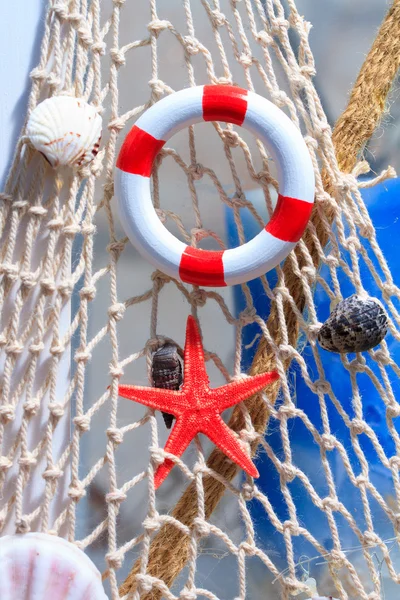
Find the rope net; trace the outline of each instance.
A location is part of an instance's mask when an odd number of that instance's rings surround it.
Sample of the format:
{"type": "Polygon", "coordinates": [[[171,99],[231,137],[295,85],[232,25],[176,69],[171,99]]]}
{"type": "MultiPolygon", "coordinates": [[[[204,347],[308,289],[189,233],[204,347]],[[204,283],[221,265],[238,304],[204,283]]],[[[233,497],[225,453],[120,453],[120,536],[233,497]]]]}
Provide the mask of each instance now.
{"type": "MultiPolygon", "coordinates": [[[[390,169],[368,184],[357,178],[369,170],[365,161],[340,169],[335,157],[332,133],[312,83],[314,64],[308,41],[310,26],[299,14],[293,0],[219,0],[189,1],[49,0],[39,64],[33,71],[27,116],[46,96],[63,93],[87,99],[101,111],[104,126],[101,151],[90,165],[75,172],[68,169],[53,171],[22,135],[1,200],[1,337],[2,367],[0,421],[2,452],[0,459],[0,526],[2,532],[50,531],[76,542],[99,566],[110,598],[253,598],[319,594],[376,600],[384,593],[382,570],[393,585],[400,583],[396,547],[400,516],[400,440],[395,424],[400,408],[391,388],[400,371],[387,346],[400,340],[399,290],[394,283],[359,188],[394,175],[390,169]],[[112,172],[122,139],[140,114],[165,95],[182,88],[206,83],[233,83],[263,95],[285,111],[303,133],[315,168],[317,221],[310,222],[306,236],[277,272],[274,286],[265,276],[260,281],[275,323],[258,315],[248,285],[241,286],[246,308],[235,314],[231,289],[217,290],[186,286],[152,269],[127,242],[115,213],[112,172]],[[154,470],[164,457],[163,448],[167,435],[161,415],[117,397],[118,381],[148,385],[152,352],[168,337],[183,347],[186,316],[191,313],[200,320],[211,383],[214,387],[241,373],[243,332],[252,324],[259,326],[253,343],[260,346],[251,372],[267,370],[266,350],[281,376],[281,387],[241,405],[232,416],[240,436],[269,466],[271,483],[246,479],[217,455],[205,439],[195,440],[156,495],[153,482],[154,470]],[[355,292],[378,296],[389,314],[389,336],[373,352],[337,358],[350,403],[335,382],[325,376],[325,363],[315,339],[321,319],[315,298],[324,299],[333,306],[342,296],[343,281],[355,292]],[[374,390],[374,402],[385,407],[389,444],[384,447],[363,405],[362,394],[368,380],[374,390]],[[289,362],[308,390],[313,416],[298,404],[289,362]],[[310,446],[310,461],[298,456],[290,434],[299,425],[310,446]],[[369,471],[371,452],[393,491],[385,494],[369,471]],[[188,521],[183,508],[172,510],[189,483],[193,513],[188,521]],[[151,542],[164,531],[164,554],[151,542]],[[167,553],[172,580],[160,575],[167,553]],[[130,585],[119,588],[137,560],[130,585]],[[319,526],[304,520],[305,505],[319,526]],[[261,535],[266,522],[270,533],[261,535]]],[[[233,215],[240,243],[244,242],[243,208],[250,210],[261,230],[265,219],[244,192],[256,188],[270,214],[278,193],[273,164],[261,143],[237,127],[209,122],[180,133],[160,152],[152,178],[154,204],[163,223],[187,244],[208,249],[225,248],[224,209],[233,215]]]]}

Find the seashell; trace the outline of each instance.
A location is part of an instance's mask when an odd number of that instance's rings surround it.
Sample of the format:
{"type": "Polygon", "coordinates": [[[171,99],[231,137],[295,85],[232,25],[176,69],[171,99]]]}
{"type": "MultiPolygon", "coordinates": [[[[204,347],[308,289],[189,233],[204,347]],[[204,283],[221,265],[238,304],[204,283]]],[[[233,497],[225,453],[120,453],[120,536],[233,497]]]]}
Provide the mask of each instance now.
{"type": "MultiPolygon", "coordinates": [[[[182,353],[174,343],[167,343],[155,351],[152,358],[152,383],[154,387],[172,390],[179,390],[183,382],[183,362],[182,353]]],[[[174,419],[173,415],[163,412],[164,421],[167,428],[170,429],[174,419]]]]}
{"type": "Polygon", "coordinates": [[[26,133],[34,147],[43,154],[52,167],[67,165],[78,167],[89,163],[98,154],[102,127],[102,120],[95,107],[91,106],[83,99],[67,96],[54,96],[43,101],[33,110],[28,121],[26,133]]]}
{"type": "Polygon", "coordinates": [[[108,600],[102,585],[100,573],[90,559],[79,549],[73,544],[61,538],[52,535],[40,533],[27,533],[7,536],[0,538],[0,600],[108,600]]]}
{"type": "Polygon", "coordinates": [[[318,336],[318,341],[323,348],[332,352],[342,353],[359,352],[367,351],[379,344],[386,335],[388,328],[388,317],[380,301],[371,297],[361,297],[355,294],[339,302],[319,331],[318,336]]]}

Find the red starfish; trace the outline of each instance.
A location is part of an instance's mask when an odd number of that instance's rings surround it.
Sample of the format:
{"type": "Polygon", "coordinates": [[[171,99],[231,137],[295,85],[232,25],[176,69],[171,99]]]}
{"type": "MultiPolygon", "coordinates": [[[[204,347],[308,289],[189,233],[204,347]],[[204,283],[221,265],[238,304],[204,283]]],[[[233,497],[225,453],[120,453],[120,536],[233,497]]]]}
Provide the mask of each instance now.
{"type": "MultiPolygon", "coordinates": [[[[258,477],[258,471],[248,455],[243,444],[229,427],[225,424],[220,415],[225,410],[237,404],[263,389],[269,384],[278,379],[279,375],[274,371],[234,381],[218,388],[210,389],[205,365],[203,349],[199,330],[194,317],[188,316],[184,357],[184,382],[181,390],[177,391],[129,385],[119,385],[119,396],[136,401],[154,409],[172,414],[176,417],[176,421],[165,447],[165,451],[178,457],[182,455],[194,437],[199,433],[205,434],[233,461],[251,476],[258,477]]],[[[166,459],[158,468],[155,474],[155,488],[159,487],[175,464],[172,460],[166,459]]]]}

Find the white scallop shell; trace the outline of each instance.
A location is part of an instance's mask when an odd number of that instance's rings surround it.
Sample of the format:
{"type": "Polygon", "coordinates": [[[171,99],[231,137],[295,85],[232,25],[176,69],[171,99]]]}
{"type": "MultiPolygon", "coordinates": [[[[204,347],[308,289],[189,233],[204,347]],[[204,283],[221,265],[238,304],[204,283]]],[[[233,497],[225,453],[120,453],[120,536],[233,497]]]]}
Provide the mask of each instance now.
{"type": "Polygon", "coordinates": [[[34,147],[41,152],[52,166],[69,165],[77,167],[87,164],[94,158],[98,151],[102,127],[102,120],[95,107],[91,106],[83,99],[67,96],[54,96],[43,101],[33,110],[28,121],[26,133],[34,147]]]}
{"type": "Polygon", "coordinates": [[[72,543],[53,535],[38,533],[30,533],[7,536],[0,538],[0,600],[107,600],[101,581],[101,575],[90,559],[72,543]]]}

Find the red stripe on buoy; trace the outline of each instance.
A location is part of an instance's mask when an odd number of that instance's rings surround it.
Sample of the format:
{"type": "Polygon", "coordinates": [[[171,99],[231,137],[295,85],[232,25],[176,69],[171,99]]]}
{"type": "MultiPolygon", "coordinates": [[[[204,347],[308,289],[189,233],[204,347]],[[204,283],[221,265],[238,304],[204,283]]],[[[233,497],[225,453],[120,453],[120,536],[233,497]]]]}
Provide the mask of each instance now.
{"type": "Polygon", "coordinates": [[[139,175],[150,178],[153,162],[156,156],[165,143],[165,140],[158,140],[145,131],[134,125],[126,137],[119,154],[116,166],[123,171],[133,174],[139,175]]]}
{"type": "Polygon", "coordinates": [[[238,125],[242,125],[246,115],[247,107],[247,90],[238,87],[230,86],[226,86],[204,85],[202,102],[203,110],[203,117],[205,121],[221,121],[231,123],[238,125]]]}
{"type": "Polygon", "coordinates": [[[302,236],[311,214],[313,206],[313,203],[289,197],[279,195],[277,205],[270,221],[264,229],[275,237],[283,241],[290,242],[298,242],[302,236]]]}
{"type": "Polygon", "coordinates": [[[193,284],[203,286],[225,286],[223,260],[223,251],[211,251],[199,249],[187,246],[182,255],[179,268],[179,275],[182,281],[193,284]]]}

